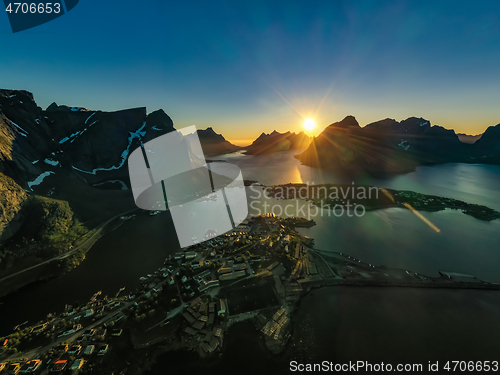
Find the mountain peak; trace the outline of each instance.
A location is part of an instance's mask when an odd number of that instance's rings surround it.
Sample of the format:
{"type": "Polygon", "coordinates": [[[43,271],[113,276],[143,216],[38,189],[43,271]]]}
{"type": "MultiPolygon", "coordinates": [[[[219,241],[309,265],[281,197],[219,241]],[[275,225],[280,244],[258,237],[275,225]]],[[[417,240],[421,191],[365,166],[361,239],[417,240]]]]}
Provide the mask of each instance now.
{"type": "Polygon", "coordinates": [[[236,151],[241,148],[234,145],[227,141],[222,134],[216,133],[212,127],[209,127],[205,129],[198,129],[197,132],[203,151],[206,156],[211,156],[220,155],[236,151]]]}
{"type": "Polygon", "coordinates": [[[273,129],[272,133],[268,134],[262,133],[251,145],[246,148],[246,154],[252,155],[257,154],[266,154],[283,151],[292,150],[292,149],[301,150],[306,149],[310,142],[310,138],[302,132],[300,133],[296,133],[289,131],[285,133],[281,133],[273,129]]]}
{"type": "Polygon", "coordinates": [[[57,111],[62,112],[62,111],[66,112],[70,111],[75,112],[88,112],[92,111],[88,109],[83,107],[72,107],[64,105],[57,105],[54,101],[52,104],[47,107],[46,112],[53,112],[57,111]]]}
{"type": "Polygon", "coordinates": [[[154,111],[147,115],[146,122],[148,125],[155,126],[160,129],[162,129],[166,131],[167,132],[174,130],[173,122],[171,118],[165,113],[163,109],[159,109],[159,110],[154,111]]]}
{"type": "Polygon", "coordinates": [[[425,165],[452,162],[477,162],[478,158],[482,162],[500,164],[500,125],[496,127],[490,127],[476,143],[469,139],[474,137],[467,136],[466,142],[457,135],[454,130],[438,126],[432,126],[429,120],[419,117],[410,117],[400,122],[388,118],[371,123],[362,128],[357,126],[357,122],[353,116],[348,116],[341,121],[334,123],[328,127],[317,137],[313,140],[313,144],[304,152],[297,157],[303,164],[323,168],[331,168],[350,174],[364,174],[383,175],[409,172],[419,165],[425,165]],[[468,145],[463,143],[474,143],[468,145]]]}
{"type": "Polygon", "coordinates": [[[348,115],[342,120],[338,122],[336,122],[330,125],[332,127],[344,128],[348,128],[352,127],[359,128],[360,126],[355,117],[351,115],[348,115]]]}
{"type": "Polygon", "coordinates": [[[4,89],[0,89],[0,97],[7,98],[12,98],[14,101],[17,97],[18,99],[34,101],[34,97],[32,93],[28,91],[24,90],[16,90],[4,89]]]}
{"type": "Polygon", "coordinates": [[[197,130],[198,133],[206,136],[217,137],[222,137],[222,139],[226,139],[220,134],[216,133],[214,129],[211,127],[207,127],[205,130],[201,129],[197,130]]]}

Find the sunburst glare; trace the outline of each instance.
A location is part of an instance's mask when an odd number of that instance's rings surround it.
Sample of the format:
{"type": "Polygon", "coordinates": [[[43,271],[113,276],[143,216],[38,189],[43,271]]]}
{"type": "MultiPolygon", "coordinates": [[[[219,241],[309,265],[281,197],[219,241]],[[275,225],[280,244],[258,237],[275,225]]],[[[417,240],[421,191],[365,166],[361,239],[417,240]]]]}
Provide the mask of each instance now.
{"type": "Polygon", "coordinates": [[[304,128],[309,131],[313,130],[316,126],[315,120],[310,118],[309,118],[305,120],[303,124],[304,128]]]}

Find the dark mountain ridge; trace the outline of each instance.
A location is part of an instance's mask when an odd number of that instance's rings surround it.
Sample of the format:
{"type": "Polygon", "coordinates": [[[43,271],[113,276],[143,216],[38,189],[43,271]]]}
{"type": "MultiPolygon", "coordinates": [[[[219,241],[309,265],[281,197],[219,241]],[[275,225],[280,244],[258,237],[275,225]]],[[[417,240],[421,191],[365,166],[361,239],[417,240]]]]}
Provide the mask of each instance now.
{"type": "Polygon", "coordinates": [[[222,135],[215,132],[212,127],[210,127],[206,129],[202,129],[196,130],[205,156],[213,156],[225,154],[237,151],[242,148],[235,145],[226,140],[222,135]]]}
{"type": "Polygon", "coordinates": [[[125,164],[128,154],[142,142],[146,142],[160,135],[174,130],[172,120],[161,109],[146,115],[146,108],[137,108],[111,112],[83,110],[79,108],[51,105],[45,111],[36,105],[32,94],[24,91],[0,90],[0,172],[11,177],[24,188],[32,189],[34,180],[44,172],[75,172],[90,183],[108,178],[123,177],[129,180],[125,164]]]}
{"type": "Polygon", "coordinates": [[[289,131],[285,133],[280,133],[275,130],[269,134],[263,133],[249,146],[246,149],[246,154],[252,155],[259,154],[264,154],[277,152],[291,150],[303,150],[310,144],[310,137],[303,132],[297,133],[293,133],[289,131]]]}
{"type": "Polygon", "coordinates": [[[454,131],[440,126],[431,126],[431,122],[423,118],[411,117],[400,122],[393,119],[385,119],[360,127],[354,116],[348,116],[341,121],[331,124],[317,137],[312,142],[308,149],[296,156],[303,164],[326,169],[334,169],[351,175],[358,174],[381,175],[403,173],[411,171],[417,166],[452,162],[500,164],[500,125],[488,128],[479,140],[473,144],[463,143],[454,131]]]}
{"type": "Polygon", "coordinates": [[[0,212],[0,238],[4,240],[14,235],[23,223],[23,202],[27,201],[26,195],[40,195],[68,202],[70,208],[80,220],[90,227],[118,214],[135,207],[131,192],[121,189],[129,184],[127,160],[129,153],[145,142],[174,130],[172,119],[161,110],[146,114],[146,108],[137,108],[111,112],[89,110],[78,107],[59,106],[53,102],[45,111],[37,105],[32,94],[26,91],[14,90],[0,90],[0,199],[3,203],[0,212]],[[107,183],[116,190],[102,190],[92,186],[97,185],[105,187],[107,183]]]}

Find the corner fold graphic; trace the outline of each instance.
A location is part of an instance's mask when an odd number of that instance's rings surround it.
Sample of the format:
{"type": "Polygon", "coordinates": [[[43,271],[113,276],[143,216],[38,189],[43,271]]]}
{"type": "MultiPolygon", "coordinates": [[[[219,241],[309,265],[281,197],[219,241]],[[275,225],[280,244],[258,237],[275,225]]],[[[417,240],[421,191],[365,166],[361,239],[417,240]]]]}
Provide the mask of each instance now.
{"type": "Polygon", "coordinates": [[[11,0],[4,0],[5,9],[11,26],[12,32],[15,33],[39,26],[62,16],[74,8],[79,2],[79,0],[55,0],[51,2],[37,0],[26,2],[15,2],[11,0]]]}
{"type": "Polygon", "coordinates": [[[230,231],[246,219],[248,212],[247,199],[241,170],[236,165],[223,162],[206,162],[195,126],[191,126],[158,137],[146,143],[132,152],[128,159],[129,172],[132,190],[136,204],[140,208],[147,210],[158,211],[170,210],[181,248],[205,241],[230,231]]]}

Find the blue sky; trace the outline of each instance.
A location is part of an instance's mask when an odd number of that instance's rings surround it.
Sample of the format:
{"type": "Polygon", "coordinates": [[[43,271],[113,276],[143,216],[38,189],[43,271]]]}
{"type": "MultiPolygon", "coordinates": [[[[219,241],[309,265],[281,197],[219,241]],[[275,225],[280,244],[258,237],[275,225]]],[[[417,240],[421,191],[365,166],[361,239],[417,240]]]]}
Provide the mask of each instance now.
{"type": "Polygon", "coordinates": [[[243,143],[256,137],[263,131],[301,131],[304,118],[313,117],[319,125],[312,134],[350,114],[355,115],[361,125],[388,117],[401,120],[411,116],[425,117],[435,124],[472,134],[482,133],[488,126],[500,124],[500,1],[495,1],[253,1],[243,2],[196,1],[184,2],[108,0],[104,1],[80,0],[79,4],[66,15],[36,28],[12,34],[5,12],[0,15],[0,34],[2,49],[0,64],[0,87],[29,90],[34,93],[36,100],[43,109],[52,102],[103,110],[116,110],[131,107],[146,106],[150,112],[161,107],[171,116],[177,128],[195,124],[199,128],[211,127],[237,143],[243,143]]]}

